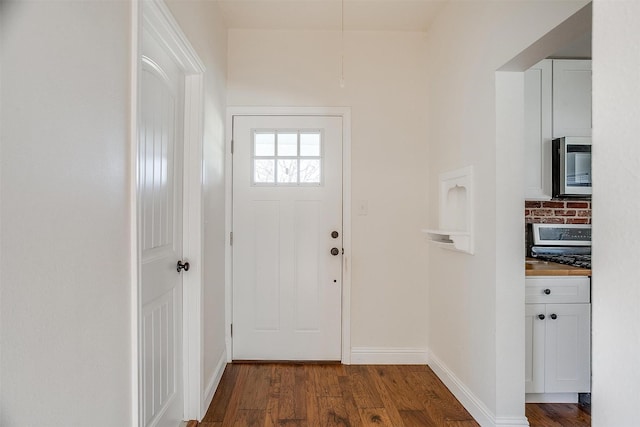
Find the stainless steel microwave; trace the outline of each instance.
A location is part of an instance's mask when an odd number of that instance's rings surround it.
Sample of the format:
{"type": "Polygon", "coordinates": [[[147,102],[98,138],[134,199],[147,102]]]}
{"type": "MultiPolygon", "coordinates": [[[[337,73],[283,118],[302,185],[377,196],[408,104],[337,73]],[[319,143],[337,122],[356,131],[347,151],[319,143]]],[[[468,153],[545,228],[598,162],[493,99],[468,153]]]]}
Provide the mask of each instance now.
{"type": "Polygon", "coordinates": [[[552,140],[552,187],[553,197],[590,197],[592,193],[591,150],[591,137],[563,137],[552,140]]]}

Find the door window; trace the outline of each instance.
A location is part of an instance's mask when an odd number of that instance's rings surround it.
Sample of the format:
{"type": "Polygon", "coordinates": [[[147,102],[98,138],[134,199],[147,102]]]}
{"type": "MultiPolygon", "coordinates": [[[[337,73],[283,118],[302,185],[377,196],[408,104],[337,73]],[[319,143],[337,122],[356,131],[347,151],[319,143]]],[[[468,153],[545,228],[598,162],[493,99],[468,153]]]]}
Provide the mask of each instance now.
{"type": "Polygon", "coordinates": [[[323,164],[322,149],[322,131],[262,130],[253,130],[252,157],[252,181],[253,185],[267,186],[272,185],[322,185],[322,168],[323,164]]]}

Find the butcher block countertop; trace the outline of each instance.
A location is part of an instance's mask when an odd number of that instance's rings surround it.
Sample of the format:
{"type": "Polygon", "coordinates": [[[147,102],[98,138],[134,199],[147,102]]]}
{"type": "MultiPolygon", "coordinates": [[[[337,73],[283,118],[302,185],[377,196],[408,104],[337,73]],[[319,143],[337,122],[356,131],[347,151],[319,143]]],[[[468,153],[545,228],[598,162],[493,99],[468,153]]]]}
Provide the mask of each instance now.
{"type": "Polygon", "coordinates": [[[543,261],[532,258],[526,258],[525,265],[525,275],[528,276],[591,276],[591,270],[583,268],[576,267],[550,262],[543,261]]]}

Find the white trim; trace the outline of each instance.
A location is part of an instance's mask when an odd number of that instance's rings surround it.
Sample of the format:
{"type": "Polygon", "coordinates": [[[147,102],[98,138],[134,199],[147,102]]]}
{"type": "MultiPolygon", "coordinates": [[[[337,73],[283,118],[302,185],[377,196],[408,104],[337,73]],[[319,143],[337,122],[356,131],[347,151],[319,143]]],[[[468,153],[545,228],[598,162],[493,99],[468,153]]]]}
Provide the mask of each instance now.
{"type": "Polygon", "coordinates": [[[434,372],[478,423],[482,426],[494,426],[507,427],[530,426],[526,417],[497,417],[491,411],[462,381],[436,356],[431,351],[429,354],[429,365],[434,372]]]}
{"type": "Polygon", "coordinates": [[[428,363],[428,350],[425,348],[394,348],[354,347],[351,351],[351,363],[359,365],[384,364],[411,365],[418,364],[423,365],[428,363]]]}
{"type": "Polygon", "coordinates": [[[528,419],[525,417],[496,417],[494,426],[499,427],[513,427],[530,426],[528,419]]]}
{"type": "Polygon", "coordinates": [[[528,403],[579,403],[579,397],[578,393],[525,393],[525,402],[528,403]]]}
{"type": "Polygon", "coordinates": [[[189,273],[183,275],[183,327],[185,419],[193,419],[200,413],[202,402],[203,342],[203,319],[202,300],[204,276],[204,270],[202,266],[203,242],[203,197],[202,193],[203,159],[203,116],[204,108],[203,99],[204,83],[202,74],[187,76],[185,80],[185,125],[184,158],[183,207],[184,228],[183,233],[183,256],[191,265],[189,273]]]}
{"type": "Polygon", "coordinates": [[[231,143],[233,136],[233,116],[333,116],[342,117],[343,129],[343,241],[344,254],[343,259],[342,327],[342,364],[351,364],[351,336],[350,332],[351,308],[351,164],[351,107],[249,107],[233,106],[227,108],[225,162],[225,201],[226,205],[225,222],[225,237],[226,241],[225,258],[225,338],[228,362],[232,362],[232,344],[231,333],[232,311],[232,255],[229,237],[232,227],[232,166],[231,143]]]}
{"type": "Polygon", "coordinates": [[[180,27],[163,0],[146,0],[140,3],[143,3],[144,13],[142,17],[143,21],[143,25],[148,25],[152,34],[165,42],[167,47],[176,61],[187,74],[195,74],[204,72],[206,68],[180,27]]]}
{"type": "Polygon", "coordinates": [[[231,330],[232,318],[232,298],[231,293],[233,276],[232,275],[232,249],[230,239],[232,229],[232,220],[233,216],[232,203],[233,199],[232,194],[232,164],[233,160],[231,151],[233,135],[233,116],[227,107],[227,114],[225,128],[225,162],[224,166],[225,172],[225,233],[224,237],[225,241],[225,347],[226,358],[228,363],[232,362],[232,347],[231,330]]]}
{"type": "Polygon", "coordinates": [[[130,305],[131,349],[131,427],[137,427],[139,423],[139,401],[140,397],[139,388],[140,381],[139,362],[139,285],[140,281],[138,234],[138,205],[137,200],[138,196],[137,189],[138,164],[137,160],[138,146],[138,110],[139,88],[139,71],[141,67],[141,61],[140,42],[142,29],[140,7],[138,0],[134,0],[131,4],[131,34],[130,57],[131,65],[130,76],[131,94],[130,105],[129,182],[130,262],[130,280],[131,286],[130,293],[131,301],[130,305]]]}
{"type": "Polygon", "coordinates": [[[351,190],[351,108],[344,108],[341,113],[343,120],[343,245],[344,249],[343,264],[343,284],[342,307],[342,364],[351,364],[351,362],[351,258],[352,253],[351,204],[352,197],[351,190]]]}
{"type": "Polygon", "coordinates": [[[132,36],[132,123],[131,127],[132,149],[131,187],[132,191],[132,274],[132,347],[132,363],[134,367],[132,417],[133,427],[139,424],[139,348],[140,326],[139,292],[140,274],[139,270],[140,256],[137,241],[138,200],[137,187],[137,136],[141,32],[143,27],[163,41],[185,74],[184,134],[183,231],[183,255],[192,264],[189,273],[183,276],[183,357],[184,419],[195,419],[200,415],[202,403],[202,373],[203,369],[202,350],[203,333],[202,328],[202,294],[203,272],[201,264],[203,248],[202,235],[203,214],[202,209],[202,183],[204,95],[204,65],[162,0],[133,1],[132,36]]]}
{"type": "Polygon", "coordinates": [[[215,368],[213,374],[208,382],[203,395],[203,403],[198,421],[203,419],[213,399],[216,390],[219,384],[227,364],[227,360],[226,351],[223,351],[220,356],[215,368]]]}

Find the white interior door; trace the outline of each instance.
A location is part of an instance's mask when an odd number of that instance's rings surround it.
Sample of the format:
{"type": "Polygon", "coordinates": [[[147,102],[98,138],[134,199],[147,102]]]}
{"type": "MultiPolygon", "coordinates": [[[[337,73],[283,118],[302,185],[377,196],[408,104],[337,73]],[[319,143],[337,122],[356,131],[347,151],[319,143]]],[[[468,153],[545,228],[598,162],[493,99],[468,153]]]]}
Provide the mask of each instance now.
{"type": "Polygon", "coordinates": [[[140,367],[141,383],[140,426],[178,426],[184,415],[182,356],[182,278],[176,267],[177,261],[182,259],[182,208],[184,89],[184,74],[159,42],[145,30],[142,40],[142,53],[138,162],[139,168],[139,243],[141,254],[141,290],[140,367]]]}
{"type": "Polygon", "coordinates": [[[341,360],[342,232],[342,118],[310,116],[235,116],[233,122],[233,326],[233,359],[238,360],[341,360]]]}

